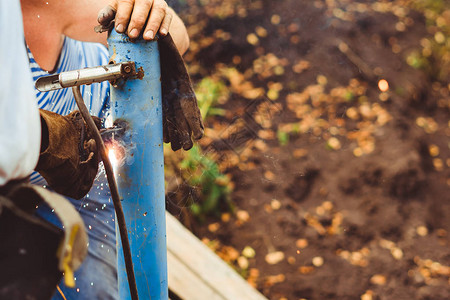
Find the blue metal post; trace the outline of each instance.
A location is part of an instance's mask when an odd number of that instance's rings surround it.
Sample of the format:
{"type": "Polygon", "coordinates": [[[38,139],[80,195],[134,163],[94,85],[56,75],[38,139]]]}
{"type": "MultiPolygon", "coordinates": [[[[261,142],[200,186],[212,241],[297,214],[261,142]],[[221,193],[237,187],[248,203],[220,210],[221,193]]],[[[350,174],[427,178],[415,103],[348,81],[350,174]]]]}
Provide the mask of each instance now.
{"type": "MultiPolygon", "coordinates": [[[[140,299],[168,299],[166,234],[163,147],[162,124],[161,89],[159,53],[157,42],[147,42],[143,40],[132,42],[124,35],[116,33],[114,29],[108,40],[110,59],[116,63],[127,61],[135,61],[137,70],[143,72],[139,78],[117,83],[117,87],[111,87],[111,107],[113,119],[124,119],[129,125],[128,134],[127,156],[124,164],[116,169],[116,176],[126,221],[138,291],[140,299]]],[[[119,245],[118,249],[119,265],[118,271],[120,299],[130,299],[130,295],[122,253],[121,240],[117,238],[119,245]]]]}

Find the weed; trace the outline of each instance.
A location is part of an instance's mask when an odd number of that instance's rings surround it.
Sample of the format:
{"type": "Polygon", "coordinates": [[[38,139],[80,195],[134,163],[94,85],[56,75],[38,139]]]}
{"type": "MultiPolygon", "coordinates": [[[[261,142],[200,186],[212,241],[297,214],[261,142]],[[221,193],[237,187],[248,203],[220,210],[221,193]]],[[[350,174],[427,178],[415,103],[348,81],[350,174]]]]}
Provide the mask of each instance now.
{"type": "Polygon", "coordinates": [[[219,108],[216,107],[217,104],[225,102],[227,100],[229,93],[227,88],[224,83],[220,80],[212,77],[206,77],[200,81],[195,90],[200,110],[203,117],[205,119],[211,116],[223,116],[226,110],[219,108]]]}
{"type": "Polygon", "coordinates": [[[430,76],[432,80],[445,81],[448,79],[450,67],[450,24],[449,20],[450,12],[450,5],[448,1],[442,0],[420,0],[416,1],[411,1],[410,6],[415,9],[423,13],[426,19],[427,28],[431,36],[421,40],[422,49],[411,52],[407,57],[407,63],[414,68],[423,70],[430,76]]]}
{"type": "MultiPolygon", "coordinates": [[[[178,205],[188,206],[192,214],[201,221],[208,215],[219,215],[220,211],[224,209],[233,210],[233,206],[230,196],[232,189],[232,183],[230,177],[221,172],[218,165],[211,156],[205,155],[199,145],[195,145],[191,150],[182,153],[169,151],[169,146],[165,145],[166,174],[168,178],[175,178],[176,186],[168,188],[169,192],[176,190],[178,201],[178,205]]],[[[221,116],[225,114],[225,110],[217,107],[218,104],[223,104],[228,100],[229,92],[227,87],[221,80],[212,76],[203,78],[196,86],[195,90],[198,102],[199,108],[204,119],[213,116],[221,116]]]]}
{"type": "Polygon", "coordinates": [[[221,208],[225,205],[229,210],[233,210],[233,205],[230,198],[232,187],[230,177],[221,172],[217,163],[207,155],[203,154],[199,146],[195,145],[187,154],[180,164],[181,171],[184,181],[193,187],[194,194],[190,195],[192,203],[190,209],[193,215],[202,220],[209,214],[219,215],[221,208]]]}

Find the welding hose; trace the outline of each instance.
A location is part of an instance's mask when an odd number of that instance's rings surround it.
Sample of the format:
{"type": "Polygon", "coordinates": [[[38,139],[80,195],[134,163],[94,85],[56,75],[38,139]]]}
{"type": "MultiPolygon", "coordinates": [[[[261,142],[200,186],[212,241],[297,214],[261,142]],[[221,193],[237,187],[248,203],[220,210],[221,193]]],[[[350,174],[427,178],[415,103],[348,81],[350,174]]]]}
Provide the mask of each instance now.
{"type": "Polygon", "coordinates": [[[132,300],[138,300],[138,294],[137,287],[132,260],[131,252],[125,220],[124,212],[123,211],[117,186],[112,166],[109,160],[104,143],[98,130],[83,100],[79,86],[73,86],[72,90],[78,107],[84,120],[93,133],[97,148],[99,152],[104,165],[116,214],[122,245],[128,281],[132,300]]]}

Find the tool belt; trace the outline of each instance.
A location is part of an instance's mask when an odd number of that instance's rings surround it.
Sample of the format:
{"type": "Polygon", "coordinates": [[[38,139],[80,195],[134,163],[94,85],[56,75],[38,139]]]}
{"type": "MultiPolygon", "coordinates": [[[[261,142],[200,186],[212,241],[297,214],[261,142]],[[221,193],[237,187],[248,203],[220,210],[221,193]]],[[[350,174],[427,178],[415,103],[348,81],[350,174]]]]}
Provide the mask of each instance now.
{"type": "Polygon", "coordinates": [[[65,284],[70,287],[75,287],[73,273],[81,264],[87,252],[87,236],[83,221],[72,205],[64,197],[40,187],[18,182],[14,182],[0,188],[0,299],[14,299],[46,300],[51,298],[64,272],[65,284]],[[45,203],[52,208],[62,224],[64,229],[58,228],[33,214],[40,203],[45,203]]]}

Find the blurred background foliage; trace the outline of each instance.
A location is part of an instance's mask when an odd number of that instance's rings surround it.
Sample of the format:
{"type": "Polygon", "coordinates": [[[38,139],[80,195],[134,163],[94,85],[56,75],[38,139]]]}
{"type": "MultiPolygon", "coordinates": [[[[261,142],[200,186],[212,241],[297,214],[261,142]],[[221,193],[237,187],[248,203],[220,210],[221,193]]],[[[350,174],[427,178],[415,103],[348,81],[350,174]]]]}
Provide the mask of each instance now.
{"type": "Polygon", "coordinates": [[[414,1],[408,1],[408,5],[412,8],[422,12],[426,19],[427,30],[430,36],[424,38],[420,41],[421,49],[417,49],[410,53],[406,60],[408,64],[415,68],[421,69],[428,73],[432,80],[444,81],[449,79],[450,73],[450,21],[449,1],[443,0],[416,0],[414,1]]]}
{"type": "Polygon", "coordinates": [[[191,40],[190,49],[184,57],[194,84],[202,114],[205,119],[205,135],[192,150],[173,152],[165,147],[168,208],[207,245],[270,299],[448,299],[449,266],[448,245],[450,207],[446,198],[450,184],[449,120],[450,104],[450,0],[278,0],[179,0],[176,9],[186,24],[191,40]]]}
{"type": "MultiPolygon", "coordinates": [[[[311,131],[322,131],[328,150],[339,150],[342,146],[342,139],[335,136],[338,131],[342,132],[338,123],[330,124],[322,119],[303,118],[304,114],[330,115],[344,103],[355,102],[346,112],[348,120],[373,122],[380,127],[391,120],[390,112],[379,105],[368,102],[367,83],[353,78],[346,86],[330,87],[327,77],[318,74],[315,84],[308,86],[301,92],[287,93],[298,88],[296,83],[281,84],[273,79],[285,75],[289,66],[296,74],[301,74],[312,67],[308,60],[289,61],[272,53],[264,53],[260,44],[271,40],[266,28],[258,25],[252,33],[246,34],[246,45],[254,46],[260,55],[251,62],[243,62],[238,50],[244,54],[249,50],[240,44],[231,58],[215,48],[216,54],[230,63],[218,61],[208,63],[198,61],[203,52],[215,43],[222,43],[228,46],[233,37],[226,30],[236,18],[244,19],[253,11],[264,9],[264,1],[178,0],[169,4],[176,6],[187,25],[191,40],[190,50],[185,57],[193,79],[200,109],[207,125],[205,138],[190,151],[181,153],[165,152],[169,193],[174,191],[172,182],[177,181],[175,190],[180,190],[180,186],[189,186],[183,192],[185,196],[177,205],[189,207],[190,213],[201,221],[210,215],[218,217],[221,211],[232,211],[234,206],[230,197],[234,187],[232,177],[227,170],[243,161],[241,152],[237,158],[234,154],[226,156],[227,162],[211,146],[217,138],[217,132],[224,132],[224,127],[231,127],[231,132],[242,127],[241,123],[222,124],[223,118],[232,118],[228,103],[229,99],[243,98],[249,100],[264,99],[275,102],[281,97],[286,97],[287,106],[298,115],[301,121],[280,123],[274,133],[270,131],[270,121],[254,116],[262,129],[257,133],[260,138],[275,138],[280,146],[286,146],[292,138],[311,131]],[[324,109],[319,113],[303,105],[306,99],[312,99],[312,107],[324,105],[324,109]],[[268,80],[266,87],[260,84],[268,80]],[[324,97],[333,99],[323,102],[324,97]],[[250,68],[243,69],[244,64],[250,68]]],[[[424,16],[428,35],[420,40],[420,46],[404,52],[404,59],[411,67],[422,70],[431,82],[440,82],[445,86],[450,74],[450,13],[448,0],[410,0],[357,2],[356,1],[315,1],[317,7],[338,7],[330,12],[338,19],[350,22],[349,11],[362,12],[372,10],[383,13],[391,12],[399,18],[396,28],[401,32],[411,21],[406,12],[410,9],[424,16]]],[[[373,127],[359,127],[359,133],[349,134],[349,139],[357,141],[358,147],[354,150],[355,157],[371,153],[374,148],[373,127]]],[[[404,86],[398,85],[392,91],[400,96],[407,96],[404,86]]],[[[296,45],[296,26],[292,25],[287,29],[294,33],[290,41],[296,45]]],[[[279,24],[281,17],[275,14],[269,19],[273,26],[279,24]]],[[[273,102],[269,114],[279,112],[282,108],[273,102]]],[[[338,48],[342,51],[349,45],[341,43],[338,48]]],[[[384,102],[387,98],[387,92],[380,95],[384,102]]],[[[256,148],[265,149],[264,144],[258,143],[256,148]]],[[[303,156],[305,151],[301,149],[296,155],[303,156]]],[[[220,138],[230,138],[226,134],[220,138]]],[[[393,52],[396,45],[393,40],[393,52]]],[[[245,165],[238,168],[245,169],[245,165]]]]}

